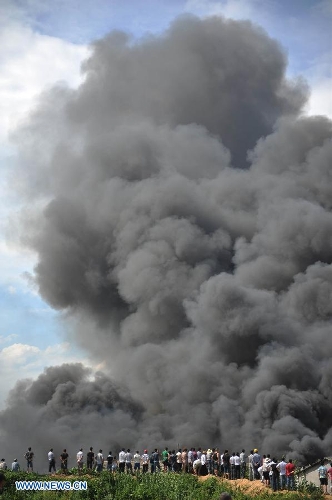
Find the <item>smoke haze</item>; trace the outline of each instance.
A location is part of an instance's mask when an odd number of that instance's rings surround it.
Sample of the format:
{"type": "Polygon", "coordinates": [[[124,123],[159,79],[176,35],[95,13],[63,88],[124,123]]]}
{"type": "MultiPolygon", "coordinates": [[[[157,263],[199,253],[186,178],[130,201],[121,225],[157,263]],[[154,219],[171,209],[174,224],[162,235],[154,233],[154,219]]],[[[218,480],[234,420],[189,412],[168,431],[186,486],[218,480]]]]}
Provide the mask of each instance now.
{"type": "Polygon", "coordinates": [[[36,381],[22,380],[10,394],[7,407],[0,415],[0,449],[4,454],[34,446],[40,464],[51,446],[70,449],[72,457],[80,446],[100,448],[172,446],[216,446],[234,449],[257,447],[265,453],[284,453],[302,461],[332,452],[332,334],[332,234],[331,123],[327,118],[300,116],[309,92],[304,82],[286,79],[287,59],[278,43],[249,22],[187,17],[176,20],[165,34],[135,42],[124,33],[115,32],[94,44],[91,57],[83,65],[85,80],[77,91],[59,85],[41,96],[37,108],[13,138],[20,152],[14,185],[27,205],[22,226],[22,240],[39,254],[33,278],[43,299],[67,316],[72,341],[85,348],[104,369],[96,375],[80,364],[48,368],[36,381]]]}

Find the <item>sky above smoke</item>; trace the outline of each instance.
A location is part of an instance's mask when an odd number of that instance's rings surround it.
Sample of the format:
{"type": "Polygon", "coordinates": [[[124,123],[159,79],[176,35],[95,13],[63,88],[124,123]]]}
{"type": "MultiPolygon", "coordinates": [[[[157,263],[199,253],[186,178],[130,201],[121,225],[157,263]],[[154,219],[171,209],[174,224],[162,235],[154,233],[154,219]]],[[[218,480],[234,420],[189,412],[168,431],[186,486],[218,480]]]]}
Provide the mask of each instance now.
{"type": "Polygon", "coordinates": [[[11,392],[6,409],[0,413],[0,448],[4,453],[34,444],[35,449],[58,445],[76,451],[80,446],[101,448],[208,445],[234,449],[258,447],[263,451],[278,454],[288,451],[291,457],[303,460],[331,453],[332,369],[331,355],[332,275],[332,241],[331,122],[325,117],[301,117],[309,92],[304,80],[286,80],[287,59],[278,43],[250,22],[186,17],[176,20],[165,33],[134,41],[124,32],[114,32],[94,43],[90,58],[83,63],[84,81],[76,91],[60,84],[40,96],[37,107],[12,138],[20,153],[11,183],[25,204],[20,218],[21,240],[39,256],[32,279],[43,299],[67,318],[70,341],[86,350],[103,370],[96,374],[79,363],[48,368],[36,381],[22,380],[11,392]]]}

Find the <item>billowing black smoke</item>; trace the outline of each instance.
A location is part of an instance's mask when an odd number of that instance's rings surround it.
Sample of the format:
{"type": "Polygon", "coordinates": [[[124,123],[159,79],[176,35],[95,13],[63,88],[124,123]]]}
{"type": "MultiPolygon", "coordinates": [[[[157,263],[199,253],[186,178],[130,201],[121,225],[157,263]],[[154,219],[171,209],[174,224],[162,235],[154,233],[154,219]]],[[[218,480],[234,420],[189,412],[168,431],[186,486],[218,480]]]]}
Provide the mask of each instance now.
{"type": "Polygon", "coordinates": [[[286,59],[278,44],[250,23],[210,19],[187,18],[176,21],[164,35],[134,42],[123,33],[114,33],[94,44],[92,56],[84,63],[85,81],[77,91],[58,86],[41,97],[39,106],[15,137],[21,155],[16,179],[27,206],[22,239],[39,254],[34,278],[42,297],[55,308],[66,312],[75,340],[105,366],[105,375],[92,376],[80,365],[50,368],[34,382],[21,382],[10,395],[7,409],[0,415],[2,449],[25,442],[43,450],[53,446],[98,446],[213,445],[235,449],[257,446],[263,451],[277,454],[287,450],[292,457],[303,460],[332,452],[332,368],[332,239],[331,122],[325,117],[300,117],[308,93],[304,82],[285,79],[286,59]],[[28,422],[37,424],[28,441],[24,438],[28,422]]]}

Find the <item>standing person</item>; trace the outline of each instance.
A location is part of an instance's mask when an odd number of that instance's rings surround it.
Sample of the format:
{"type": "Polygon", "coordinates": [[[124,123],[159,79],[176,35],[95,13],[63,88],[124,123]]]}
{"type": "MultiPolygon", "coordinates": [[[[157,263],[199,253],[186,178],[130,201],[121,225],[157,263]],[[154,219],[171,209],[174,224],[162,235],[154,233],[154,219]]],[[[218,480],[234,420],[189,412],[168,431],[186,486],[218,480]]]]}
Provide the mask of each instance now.
{"type": "Polygon", "coordinates": [[[234,479],[240,479],[241,465],[240,458],[240,454],[237,452],[234,457],[234,461],[235,475],[234,479]]]}
{"type": "Polygon", "coordinates": [[[114,458],[112,454],[112,451],[109,451],[109,453],[107,457],[107,469],[110,473],[113,469],[113,460],[114,458]]]}
{"type": "Polygon", "coordinates": [[[67,449],[64,449],[60,456],[61,468],[61,470],[65,473],[67,472],[68,468],[68,454],[66,450],[67,449]]]}
{"type": "Polygon", "coordinates": [[[286,466],[285,457],[282,457],[281,461],[277,464],[277,468],[279,472],[280,486],[281,490],[284,490],[286,487],[286,466]]]}
{"type": "Polygon", "coordinates": [[[213,451],[212,458],[212,466],[213,474],[216,476],[218,476],[219,472],[219,453],[218,448],[213,448],[212,451],[213,451]]]}
{"type": "Polygon", "coordinates": [[[224,475],[224,468],[223,453],[220,453],[220,460],[219,458],[220,466],[220,475],[223,479],[224,475]]]}
{"type": "Polygon", "coordinates": [[[125,462],[126,472],[132,474],[132,452],[131,454],[129,447],[125,455],[125,462]]]}
{"type": "Polygon", "coordinates": [[[248,457],[248,463],[249,475],[249,479],[251,482],[254,478],[254,474],[253,459],[253,455],[254,453],[252,449],[248,457]]]}
{"type": "Polygon", "coordinates": [[[153,453],[152,452],[153,465],[154,471],[157,472],[157,469],[160,473],[160,464],[159,451],[156,447],[153,453]]]}
{"type": "Polygon", "coordinates": [[[28,449],[25,454],[24,456],[26,460],[27,466],[27,472],[33,472],[33,460],[34,454],[30,447],[28,447],[28,449]]]}
{"type": "Polygon", "coordinates": [[[95,459],[96,463],[96,471],[98,472],[102,472],[103,469],[104,459],[102,451],[102,449],[99,449],[99,451],[96,455],[95,459]]]}
{"type": "Polygon", "coordinates": [[[93,447],[90,447],[89,451],[87,453],[87,468],[88,470],[92,470],[93,468],[95,455],[93,451],[93,447]]]}
{"type": "Polygon", "coordinates": [[[14,472],[19,472],[20,470],[20,466],[18,462],[17,458],[15,458],[12,464],[11,469],[14,472]]]}
{"type": "Polygon", "coordinates": [[[48,453],[49,472],[50,473],[51,473],[53,469],[54,474],[56,472],[55,457],[54,452],[53,454],[53,449],[52,447],[48,453]]]}
{"type": "Polygon", "coordinates": [[[139,472],[140,470],[140,466],[141,458],[138,449],[134,455],[134,472],[139,472]]]}
{"type": "Polygon", "coordinates": [[[224,452],[223,457],[223,463],[224,475],[226,479],[229,479],[230,477],[230,456],[228,451],[227,448],[224,452]]]}
{"type": "Polygon", "coordinates": [[[182,472],[186,473],[188,470],[188,457],[187,448],[185,448],[182,452],[181,456],[182,464],[182,472]]]}
{"type": "Polygon", "coordinates": [[[207,467],[206,464],[206,450],[203,450],[201,454],[200,461],[201,459],[201,466],[200,473],[202,476],[206,476],[208,473],[207,467]]]}
{"type": "Polygon", "coordinates": [[[295,467],[292,461],[292,459],[289,459],[288,463],[286,465],[286,473],[287,489],[289,490],[293,490],[295,486],[294,475],[295,477],[295,467]]]}
{"type": "Polygon", "coordinates": [[[258,469],[261,465],[261,457],[258,453],[258,449],[257,448],[253,450],[254,452],[252,460],[253,467],[254,473],[254,478],[256,479],[260,479],[260,474],[258,473],[258,469]]]}
{"type": "Polygon", "coordinates": [[[241,453],[240,454],[240,476],[242,479],[246,477],[246,460],[245,449],[242,449],[241,453]]]}
{"type": "Polygon", "coordinates": [[[276,458],[274,458],[270,461],[269,465],[270,473],[269,471],[270,476],[270,479],[272,490],[275,491],[279,490],[279,471],[277,467],[277,462],[276,458]]]}
{"type": "Polygon", "coordinates": [[[170,452],[169,459],[169,470],[173,472],[176,472],[177,470],[177,457],[174,449],[170,452]]]}
{"type": "Polygon", "coordinates": [[[155,471],[154,461],[154,457],[153,452],[152,452],[149,459],[150,465],[150,472],[152,475],[155,471]]]}
{"type": "Polygon", "coordinates": [[[188,452],[188,473],[192,473],[193,469],[193,463],[194,459],[193,454],[193,448],[191,448],[188,452]]]}
{"type": "Polygon", "coordinates": [[[4,458],[2,458],[0,462],[0,470],[7,470],[7,466],[6,462],[4,458]]]}
{"type": "Polygon", "coordinates": [[[118,468],[118,464],[117,461],[115,457],[113,457],[112,468],[112,472],[116,472],[118,468]]]}
{"type": "Polygon", "coordinates": [[[269,486],[270,482],[270,473],[269,475],[270,469],[270,456],[263,455],[263,459],[262,464],[263,470],[262,468],[264,480],[266,486],[269,486]]]}
{"type": "Polygon", "coordinates": [[[118,467],[119,465],[119,472],[122,473],[125,471],[125,467],[126,455],[125,448],[122,448],[119,454],[118,467]]]}
{"type": "Polygon", "coordinates": [[[233,452],[233,453],[230,457],[230,479],[233,480],[235,479],[235,452],[233,452]]]}
{"type": "Polygon", "coordinates": [[[166,448],[162,451],[162,455],[163,471],[166,472],[167,472],[169,463],[168,462],[169,453],[168,452],[168,447],[164,447],[166,448]]]}
{"type": "Polygon", "coordinates": [[[141,459],[142,463],[142,471],[143,473],[147,473],[148,472],[149,456],[148,451],[149,450],[145,449],[143,454],[142,455],[141,459]]]}
{"type": "Polygon", "coordinates": [[[330,480],[330,493],[332,496],[332,463],[331,461],[330,466],[328,469],[328,476],[330,480]]]}
{"type": "Polygon", "coordinates": [[[83,448],[79,448],[81,449],[77,452],[76,458],[78,470],[78,474],[80,474],[82,473],[84,460],[83,448]]]}
{"type": "Polygon", "coordinates": [[[328,473],[327,469],[324,464],[324,460],[322,460],[319,468],[318,469],[318,476],[320,481],[321,489],[323,493],[323,494],[327,494],[328,477],[328,473]]]}
{"type": "Polygon", "coordinates": [[[206,452],[206,463],[208,474],[212,474],[212,455],[213,453],[211,449],[209,448],[206,452]]]}
{"type": "Polygon", "coordinates": [[[182,449],[178,449],[178,452],[176,454],[176,460],[177,468],[177,472],[181,472],[182,468],[182,449]]]}

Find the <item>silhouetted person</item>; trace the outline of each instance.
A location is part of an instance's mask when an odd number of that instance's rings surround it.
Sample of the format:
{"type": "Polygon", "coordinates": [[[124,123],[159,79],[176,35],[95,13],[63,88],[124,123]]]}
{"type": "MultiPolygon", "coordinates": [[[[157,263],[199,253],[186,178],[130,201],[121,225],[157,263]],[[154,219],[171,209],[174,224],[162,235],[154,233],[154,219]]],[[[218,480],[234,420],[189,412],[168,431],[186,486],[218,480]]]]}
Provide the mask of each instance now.
{"type": "Polygon", "coordinates": [[[227,492],[223,492],[220,497],[219,500],[232,500],[232,499],[231,495],[227,492]]]}

